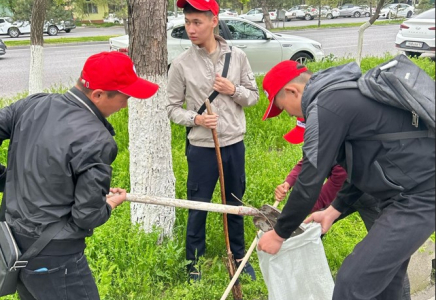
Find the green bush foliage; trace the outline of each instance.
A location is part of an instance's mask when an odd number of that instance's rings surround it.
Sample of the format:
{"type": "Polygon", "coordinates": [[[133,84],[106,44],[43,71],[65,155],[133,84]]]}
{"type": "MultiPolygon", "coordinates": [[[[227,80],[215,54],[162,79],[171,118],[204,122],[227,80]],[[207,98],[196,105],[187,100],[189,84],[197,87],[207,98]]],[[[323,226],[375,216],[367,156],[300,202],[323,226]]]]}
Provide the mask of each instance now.
{"type": "MultiPolygon", "coordinates": [[[[137,226],[131,225],[129,203],[124,203],[114,211],[109,221],[95,230],[94,235],[87,239],[86,254],[100,292],[101,298],[105,300],[176,299],[194,300],[205,299],[220,299],[230,279],[222,259],[226,255],[221,215],[210,212],[207,222],[207,251],[205,256],[199,263],[204,274],[201,283],[188,284],[185,269],[186,264],[184,252],[187,215],[187,210],[177,209],[173,238],[168,238],[158,245],[159,231],[147,235],[137,226]]],[[[262,90],[262,75],[256,79],[260,90],[260,100],[257,105],[246,109],[247,131],[245,140],[246,150],[247,187],[243,202],[247,205],[257,207],[274,202],[273,192],[276,186],[283,181],[289,171],[302,156],[301,146],[290,145],[281,137],[295,126],[295,119],[283,114],[272,120],[260,121],[268,104],[268,100],[262,90]]],[[[366,234],[366,230],[359,216],[354,214],[334,225],[324,238],[323,242],[332,274],[335,276],[343,260],[366,234]]],[[[123,110],[109,118],[118,133],[115,137],[119,147],[119,154],[113,165],[113,173],[112,186],[129,188],[128,115],[128,110],[123,110]]],[[[172,124],[172,150],[174,171],[176,179],[176,197],[186,199],[187,162],[184,154],[185,138],[185,128],[172,124]]],[[[246,275],[241,278],[245,299],[267,300],[267,290],[260,271],[256,254],[252,254],[251,261],[259,280],[252,283],[246,275]]],[[[316,71],[351,61],[344,59],[307,64],[311,71],[316,71]]],[[[257,233],[250,217],[245,217],[245,238],[247,249],[257,233]]],[[[431,76],[435,79],[435,63],[428,59],[413,60],[431,76]]],[[[390,58],[389,56],[377,58],[365,58],[362,62],[363,72],[390,58]]],[[[7,142],[4,142],[0,154],[0,162],[6,163],[7,142]]],[[[13,99],[0,99],[3,106],[25,95],[21,94],[13,99]]],[[[220,198],[216,191],[212,202],[220,203],[220,198]]],[[[3,298],[6,299],[18,299],[17,295],[3,298]]]]}

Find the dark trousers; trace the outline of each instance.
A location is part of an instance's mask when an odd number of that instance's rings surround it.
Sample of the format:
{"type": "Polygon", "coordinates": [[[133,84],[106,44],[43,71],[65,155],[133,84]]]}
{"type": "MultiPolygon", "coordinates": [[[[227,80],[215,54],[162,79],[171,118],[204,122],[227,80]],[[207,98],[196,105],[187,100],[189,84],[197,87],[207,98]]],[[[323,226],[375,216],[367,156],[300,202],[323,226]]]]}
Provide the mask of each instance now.
{"type": "Polygon", "coordinates": [[[17,289],[19,296],[21,300],[62,300],[67,299],[96,300],[100,299],[96,285],[87,262],[86,257],[82,252],[77,254],[58,256],[38,256],[30,260],[26,268],[21,269],[17,289]],[[34,272],[41,268],[47,268],[49,271],[34,272]]]}
{"type": "Polygon", "coordinates": [[[402,298],[404,280],[411,255],[425,242],[435,229],[435,188],[419,192],[404,192],[392,198],[380,202],[381,213],[366,237],[355,247],[353,251],[344,261],[338,273],[334,291],[333,300],[394,300],[402,298]]]}
{"type": "MultiPolygon", "coordinates": [[[[210,202],[219,176],[217,160],[215,148],[197,147],[189,144],[187,151],[188,169],[187,192],[187,196],[189,200],[205,202],[210,202]]],[[[225,193],[227,204],[238,206],[242,204],[231,195],[233,193],[237,198],[241,200],[245,192],[245,147],[243,141],[226,147],[221,147],[221,153],[223,166],[225,186],[225,193]]],[[[195,210],[189,210],[186,241],[186,259],[194,261],[200,256],[204,255],[206,247],[205,242],[207,212],[195,210]]],[[[243,216],[228,214],[228,222],[230,247],[235,259],[240,259],[244,257],[245,249],[243,216]]]]}

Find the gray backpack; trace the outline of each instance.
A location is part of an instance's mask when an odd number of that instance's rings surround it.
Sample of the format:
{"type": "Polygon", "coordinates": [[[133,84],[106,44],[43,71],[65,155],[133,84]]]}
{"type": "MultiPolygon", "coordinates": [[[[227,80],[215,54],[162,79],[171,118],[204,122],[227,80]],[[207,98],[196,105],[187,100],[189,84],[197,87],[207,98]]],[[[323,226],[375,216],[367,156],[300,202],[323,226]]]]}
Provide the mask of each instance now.
{"type": "Polygon", "coordinates": [[[357,82],[353,81],[335,84],[324,89],[323,92],[327,91],[352,88],[358,88],[366,96],[384,104],[410,111],[412,125],[417,127],[421,118],[428,127],[428,131],[424,131],[402,132],[377,135],[366,139],[369,140],[393,140],[424,137],[435,137],[435,83],[432,78],[428,75],[405,55],[399,55],[396,57],[370,70],[365,74],[361,76],[357,82]]]}
{"type": "MultiPolygon", "coordinates": [[[[362,94],[384,104],[406,110],[411,112],[411,121],[413,126],[417,127],[421,118],[429,129],[426,130],[380,134],[365,138],[359,138],[359,140],[373,140],[388,141],[404,139],[423,138],[435,138],[435,82],[420,68],[415,64],[405,55],[398,55],[397,57],[370,70],[356,81],[352,81],[334,84],[325,88],[320,93],[327,91],[354,88],[358,88],[362,94]]],[[[345,150],[348,178],[346,179],[350,182],[353,166],[353,154],[351,140],[345,140],[345,150]]]]}

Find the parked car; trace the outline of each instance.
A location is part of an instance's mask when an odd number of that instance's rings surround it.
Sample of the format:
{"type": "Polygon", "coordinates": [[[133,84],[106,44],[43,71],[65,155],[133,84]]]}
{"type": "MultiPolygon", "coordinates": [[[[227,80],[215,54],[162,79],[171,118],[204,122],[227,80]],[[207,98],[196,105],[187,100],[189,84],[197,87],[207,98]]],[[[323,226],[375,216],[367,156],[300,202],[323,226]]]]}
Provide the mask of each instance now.
{"type": "Polygon", "coordinates": [[[118,17],[113,13],[109,13],[107,17],[103,19],[103,22],[106,23],[123,24],[123,19],[118,17]]]}
{"type": "Polygon", "coordinates": [[[219,14],[219,16],[230,16],[237,17],[238,15],[238,14],[235,10],[231,9],[220,9],[219,14]]]}
{"type": "Polygon", "coordinates": [[[360,6],[357,6],[353,4],[345,4],[340,7],[339,6],[340,17],[353,17],[358,18],[365,14],[365,13],[360,6]]]}
{"type": "Polygon", "coordinates": [[[405,21],[400,25],[400,29],[396,37],[395,45],[400,50],[404,51],[406,55],[413,56],[419,56],[423,53],[430,53],[435,54],[435,8],[433,8],[405,21]]]}
{"type": "Polygon", "coordinates": [[[314,19],[316,10],[313,7],[305,5],[298,5],[300,6],[295,6],[288,10],[285,15],[285,21],[289,21],[293,19],[311,20],[314,19]]]}
{"type": "Polygon", "coordinates": [[[393,4],[389,4],[383,7],[380,12],[379,17],[383,17],[387,19],[396,18],[398,17],[409,18],[413,15],[414,11],[414,7],[407,4],[400,3],[395,3],[393,4]]]}
{"type": "Polygon", "coordinates": [[[328,19],[332,19],[336,18],[340,16],[340,13],[338,8],[332,8],[328,6],[323,6],[321,9],[321,17],[327,18],[328,19]]]}
{"type": "Polygon", "coordinates": [[[376,7],[372,7],[370,10],[370,7],[367,5],[360,5],[361,10],[362,8],[363,13],[362,15],[366,17],[369,17],[375,13],[376,7]]]}
{"type": "MultiPolygon", "coordinates": [[[[31,29],[30,21],[15,21],[9,17],[0,17],[0,35],[8,35],[11,37],[15,38],[22,34],[29,34],[31,29]]],[[[64,25],[60,24],[56,24],[52,21],[46,21],[43,28],[43,32],[49,34],[47,35],[53,36],[57,35],[59,31],[64,29],[64,25]]]]}
{"type": "Polygon", "coordinates": [[[61,26],[62,24],[62,29],[58,29],[61,31],[65,31],[66,33],[70,33],[72,29],[75,29],[76,27],[76,25],[74,19],[68,19],[70,20],[65,20],[60,22],[61,26]]]}
{"type": "Polygon", "coordinates": [[[7,47],[1,39],[0,40],[0,55],[5,55],[6,53],[6,51],[7,47]]]}
{"type": "MultiPolygon", "coordinates": [[[[264,17],[262,8],[255,8],[257,9],[253,9],[249,10],[246,14],[242,14],[238,17],[254,22],[262,22],[264,21],[264,17]]],[[[272,12],[269,12],[270,16],[270,20],[275,20],[276,16],[276,15],[273,10],[272,12]]]]}
{"type": "MultiPolygon", "coordinates": [[[[263,27],[244,19],[233,17],[221,16],[219,22],[219,28],[220,34],[231,46],[239,48],[245,52],[254,73],[265,73],[280,61],[292,59],[304,63],[308,60],[321,60],[325,55],[319,42],[306,38],[297,36],[282,34],[276,34],[272,33],[263,27]]],[[[170,65],[173,59],[186,50],[190,48],[192,44],[186,33],[183,19],[176,19],[167,24],[167,34],[168,64],[170,65]]],[[[128,52],[129,37],[126,35],[120,37],[110,38],[109,41],[110,51],[128,52]]]]}

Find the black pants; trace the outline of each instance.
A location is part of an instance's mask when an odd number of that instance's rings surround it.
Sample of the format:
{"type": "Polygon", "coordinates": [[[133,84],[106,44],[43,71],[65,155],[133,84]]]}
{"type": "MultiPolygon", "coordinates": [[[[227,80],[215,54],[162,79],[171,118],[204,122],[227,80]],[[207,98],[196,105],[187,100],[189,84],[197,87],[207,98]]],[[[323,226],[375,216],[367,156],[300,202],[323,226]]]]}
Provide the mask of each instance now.
{"type": "MultiPolygon", "coordinates": [[[[215,148],[197,147],[189,144],[187,151],[188,169],[187,192],[187,196],[189,200],[205,202],[210,202],[219,176],[215,148]]],[[[221,153],[223,166],[225,185],[225,193],[227,204],[240,206],[242,204],[231,195],[233,193],[237,198],[242,200],[245,190],[245,147],[242,141],[233,145],[225,147],[221,147],[221,153]]],[[[200,256],[204,255],[206,247],[205,242],[205,229],[207,212],[194,210],[189,210],[186,241],[186,256],[187,260],[195,260],[200,256]]],[[[228,214],[228,221],[230,247],[235,259],[240,259],[244,257],[245,249],[243,216],[228,214]]]]}
{"type": "Polygon", "coordinates": [[[333,300],[384,300],[401,299],[403,291],[404,280],[411,255],[425,242],[435,229],[435,188],[419,192],[405,192],[381,202],[381,213],[366,237],[355,247],[353,251],[344,261],[338,273],[334,291],[333,300]]]}
{"type": "Polygon", "coordinates": [[[17,289],[19,296],[21,300],[62,300],[67,299],[96,300],[100,299],[96,285],[87,262],[86,257],[82,252],[77,254],[58,256],[38,256],[30,260],[26,268],[21,269],[17,289]],[[34,272],[41,268],[47,268],[48,271],[34,272]]]}

